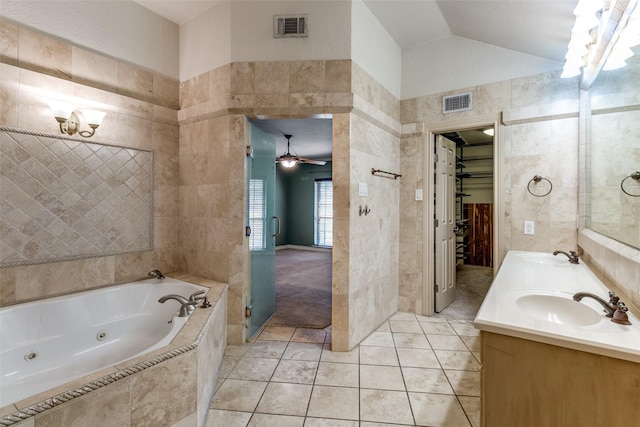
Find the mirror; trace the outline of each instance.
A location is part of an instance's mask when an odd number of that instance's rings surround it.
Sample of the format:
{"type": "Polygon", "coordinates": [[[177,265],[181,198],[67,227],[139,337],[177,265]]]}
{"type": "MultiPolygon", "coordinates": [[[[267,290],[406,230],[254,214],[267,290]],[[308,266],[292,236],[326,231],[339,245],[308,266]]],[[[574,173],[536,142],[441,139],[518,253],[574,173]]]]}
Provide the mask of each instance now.
{"type": "Polygon", "coordinates": [[[636,174],[640,169],[640,55],[640,50],[637,46],[635,50],[636,55],[627,60],[628,65],[620,70],[601,71],[589,91],[591,110],[587,128],[587,165],[586,188],[591,197],[590,210],[588,200],[585,215],[586,226],[594,231],[631,246],[640,249],[640,178],[636,174]]]}

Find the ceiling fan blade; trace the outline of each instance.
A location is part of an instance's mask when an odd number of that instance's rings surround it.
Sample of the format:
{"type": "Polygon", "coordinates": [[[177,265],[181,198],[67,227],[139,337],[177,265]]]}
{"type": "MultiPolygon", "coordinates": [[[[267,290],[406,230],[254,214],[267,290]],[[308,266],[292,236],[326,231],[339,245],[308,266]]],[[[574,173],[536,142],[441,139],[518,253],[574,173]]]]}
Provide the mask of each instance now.
{"type": "Polygon", "coordinates": [[[317,165],[324,165],[328,162],[325,161],[309,159],[309,158],[300,157],[298,158],[301,163],[317,165]]]}

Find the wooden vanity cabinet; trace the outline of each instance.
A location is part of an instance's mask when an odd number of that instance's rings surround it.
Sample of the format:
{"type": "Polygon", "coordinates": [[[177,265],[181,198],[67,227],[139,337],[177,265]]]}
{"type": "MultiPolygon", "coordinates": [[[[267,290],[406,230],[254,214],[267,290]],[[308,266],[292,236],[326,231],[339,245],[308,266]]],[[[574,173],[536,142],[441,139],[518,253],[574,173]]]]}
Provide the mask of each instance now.
{"type": "Polygon", "coordinates": [[[633,362],[489,332],[482,331],[481,414],[483,427],[557,427],[640,426],[640,363],[633,362]]]}

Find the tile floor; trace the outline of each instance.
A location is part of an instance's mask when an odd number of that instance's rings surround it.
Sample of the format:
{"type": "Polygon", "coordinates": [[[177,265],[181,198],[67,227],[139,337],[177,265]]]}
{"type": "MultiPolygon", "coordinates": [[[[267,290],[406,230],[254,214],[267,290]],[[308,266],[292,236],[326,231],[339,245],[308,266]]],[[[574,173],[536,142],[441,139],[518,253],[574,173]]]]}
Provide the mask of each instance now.
{"type": "Polygon", "coordinates": [[[262,426],[267,427],[315,427],[326,426],[335,427],[414,426],[444,426],[459,427],[480,425],[480,352],[479,333],[469,321],[420,316],[398,312],[350,352],[330,352],[330,335],[323,330],[268,326],[253,342],[240,346],[228,346],[220,375],[218,388],[211,402],[206,427],[262,426]]]}

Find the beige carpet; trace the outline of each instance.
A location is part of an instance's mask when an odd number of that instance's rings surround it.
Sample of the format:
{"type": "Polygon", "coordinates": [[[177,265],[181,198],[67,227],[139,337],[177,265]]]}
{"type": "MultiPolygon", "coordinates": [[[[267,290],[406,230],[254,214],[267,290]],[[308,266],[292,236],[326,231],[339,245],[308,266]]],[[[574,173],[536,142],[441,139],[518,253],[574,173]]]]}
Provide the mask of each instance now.
{"type": "Polygon", "coordinates": [[[310,328],[325,328],[331,324],[331,252],[324,252],[289,249],[276,250],[276,279],[275,314],[267,323],[271,326],[290,326],[310,328]]]}

